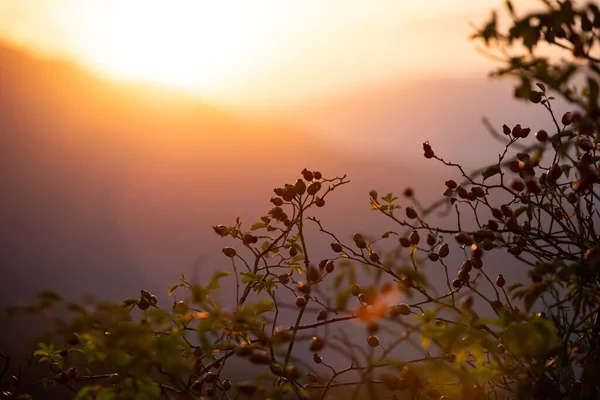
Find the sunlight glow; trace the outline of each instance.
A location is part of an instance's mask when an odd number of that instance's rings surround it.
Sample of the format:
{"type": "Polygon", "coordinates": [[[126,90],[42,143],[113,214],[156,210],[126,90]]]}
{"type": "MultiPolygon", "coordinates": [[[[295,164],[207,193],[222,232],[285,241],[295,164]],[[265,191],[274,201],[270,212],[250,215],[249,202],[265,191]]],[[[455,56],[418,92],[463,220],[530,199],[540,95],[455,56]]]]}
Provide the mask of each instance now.
{"type": "Polygon", "coordinates": [[[97,6],[92,23],[82,24],[79,30],[82,34],[81,45],[82,55],[91,67],[119,79],[130,80],[143,80],[186,89],[201,90],[205,92],[221,89],[227,85],[227,80],[255,68],[267,54],[278,26],[277,15],[265,15],[267,9],[245,6],[242,2],[220,1],[204,1],[152,2],[141,0],[116,1],[110,7],[105,4],[97,6]]]}

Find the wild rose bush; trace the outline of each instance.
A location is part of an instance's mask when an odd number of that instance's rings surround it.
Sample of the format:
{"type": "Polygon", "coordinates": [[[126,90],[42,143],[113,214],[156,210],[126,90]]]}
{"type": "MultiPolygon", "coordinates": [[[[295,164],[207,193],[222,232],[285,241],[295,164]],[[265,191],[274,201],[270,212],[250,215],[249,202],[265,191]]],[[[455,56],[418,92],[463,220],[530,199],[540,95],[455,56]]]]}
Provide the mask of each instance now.
{"type": "MultiPolygon", "coordinates": [[[[512,26],[504,34],[495,15],[474,36],[506,60],[494,75],[517,75],[520,82],[514,94],[545,109],[554,129],[542,130],[522,124],[489,126],[490,133],[502,142],[497,159],[475,172],[466,171],[459,163],[448,161],[432,142],[423,143],[424,158],[445,164],[460,180],[447,179],[441,200],[424,209],[409,188],[399,195],[369,192],[370,209],[394,222],[396,228],[374,236],[356,232],[350,241],[343,240],[312,214],[315,209],[329,206],[329,195],[349,182],[345,176],[333,177],[306,169],[290,182],[274,189],[268,212],[253,224],[214,225],[213,232],[232,243],[221,250],[230,267],[216,272],[209,282],[191,282],[184,276],[162,297],[145,291],[120,303],[102,303],[87,307],[65,304],[75,316],[66,322],[49,311],[63,303],[57,294],[45,292],[26,310],[56,319],[57,331],[34,351],[35,361],[48,369],[43,383],[50,393],[71,392],[77,399],[200,398],[322,398],[345,389],[356,398],[471,399],[596,399],[600,394],[599,246],[595,223],[598,219],[598,77],[597,41],[600,30],[600,11],[593,3],[579,8],[569,2],[542,1],[545,10],[518,17],[510,1],[506,4],[512,26]],[[306,240],[310,230],[331,245],[330,256],[317,260],[306,240]],[[486,265],[501,253],[511,258],[506,276],[489,274],[486,265]],[[562,49],[571,61],[558,60],[536,53],[541,43],[562,49]],[[449,226],[430,224],[433,212],[445,207],[448,211],[449,226]],[[230,365],[250,366],[256,379],[240,380],[230,365]],[[526,281],[509,281],[511,269],[528,269],[526,281]],[[558,112],[550,92],[572,104],[571,109],[558,112]],[[584,74],[586,85],[581,91],[572,86],[584,74]],[[431,284],[432,275],[443,277],[443,286],[431,284]]],[[[26,374],[9,375],[5,367],[0,373],[4,397],[27,398],[26,374]]]]}

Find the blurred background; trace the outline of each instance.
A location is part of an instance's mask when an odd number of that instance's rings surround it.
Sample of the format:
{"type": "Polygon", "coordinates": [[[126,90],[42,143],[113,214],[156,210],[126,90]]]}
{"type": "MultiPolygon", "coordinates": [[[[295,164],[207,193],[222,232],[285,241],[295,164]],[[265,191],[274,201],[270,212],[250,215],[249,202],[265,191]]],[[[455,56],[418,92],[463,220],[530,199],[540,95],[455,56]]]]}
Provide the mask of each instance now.
{"type": "MultiPolygon", "coordinates": [[[[117,300],[137,296],[142,287],[157,293],[166,303],[166,291],[183,273],[199,281],[230,265],[219,249],[231,243],[214,235],[211,224],[232,224],[239,215],[247,228],[267,212],[273,188],[295,181],[303,168],[322,171],[326,178],[346,174],[351,182],[334,193],[326,207],[315,214],[331,230],[347,241],[355,231],[378,234],[394,226],[369,210],[369,190],[400,193],[410,185],[424,205],[441,197],[444,181],[459,174],[423,157],[422,143],[429,140],[437,154],[471,169],[493,161],[503,146],[490,136],[481,121],[485,115],[495,127],[520,123],[535,130],[552,127],[550,117],[541,108],[513,100],[513,82],[488,80],[487,74],[497,64],[480,53],[469,37],[501,0],[379,1],[375,2],[319,1],[232,1],[0,0],[0,306],[31,300],[37,291],[52,288],[75,300],[89,294],[101,299],[117,300]]],[[[317,259],[331,256],[327,239],[315,229],[309,234],[317,259]]],[[[517,11],[540,7],[540,1],[515,1],[517,11]]],[[[6,324],[1,330],[18,334],[20,328],[6,324]]],[[[490,268],[504,268],[500,258],[490,268]]],[[[401,196],[401,205],[412,203],[401,196]]]]}

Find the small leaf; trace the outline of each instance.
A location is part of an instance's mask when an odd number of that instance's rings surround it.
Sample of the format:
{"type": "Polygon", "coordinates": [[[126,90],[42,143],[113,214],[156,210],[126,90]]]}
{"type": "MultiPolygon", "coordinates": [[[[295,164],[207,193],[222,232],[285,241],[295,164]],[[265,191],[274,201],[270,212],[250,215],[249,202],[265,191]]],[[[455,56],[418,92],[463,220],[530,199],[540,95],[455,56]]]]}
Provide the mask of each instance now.
{"type": "Polygon", "coordinates": [[[184,286],[184,283],[178,283],[173,285],[172,285],[168,292],[168,296],[171,296],[175,290],[179,288],[184,286]]]}
{"type": "Polygon", "coordinates": [[[251,226],[250,230],[253,231],[260,229],[261,229],[267,226],[268,225],[263,222],[256,222],[251,226]]]}
{"type": "Polygon", "coordinates": [[[122,303],[123,308],[127,308],[136,304],[137,304],[138,300],[134,298],[126,298],[122,303]]]}
{"type": "Polygon", "coordinates": [[[536,85],[544,94],[546,91],[546,86],[541,83],[536,83],[536,85]]]}
{"type": "Polygon", "coordinates": [[[484,181],[489,178],[499,173],[500,171],[500,169],[498,165],[496,164],[490,166],[483,171],[482,176],[483,174],[483,179],[484,181]]]}
{"type": "Polygon", "coordinates": [[[208,284],[208,288],[212,289],[213,290],[220,288],[219,281],[222,278],[231,275],[231,272],[220,270],[216,272],[215,273],[212,278],[210,283],[208,284]]]}

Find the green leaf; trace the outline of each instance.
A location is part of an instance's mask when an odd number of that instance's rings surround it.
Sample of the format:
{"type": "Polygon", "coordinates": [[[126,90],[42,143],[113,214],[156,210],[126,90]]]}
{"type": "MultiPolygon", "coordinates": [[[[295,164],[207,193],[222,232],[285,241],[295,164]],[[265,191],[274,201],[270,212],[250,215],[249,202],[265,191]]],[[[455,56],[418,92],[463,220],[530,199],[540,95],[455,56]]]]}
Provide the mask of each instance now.
{"type": "Polygon", "coordinates": [[[267,299],[266,300],[262,300],[257,303],[254,304],[251,308],[257,316],[258,315],[268,312],[272,312],[275,311],[274,301],[267,299]]]}
{"type": "Polygon", "coordinates": [[[136,304],[138,300],[134,298],[126,298],[122,303],[123,308],[127,308],[136,304]]]}
{"type": "Polygon", "coordinates": [[[510,352],[519,357],[527,356],[532,357],[544,357],[558,345],[558,340],[554,325],[549,321],[545,319],[536,319],[530,322],[510,325],[502,335],[502,342],[506,345],[510,352]]]}
{"type": "Polygon", "coordinates": [[[267,226],[268,225],[263,222],[256,222],[251,226],[250,230],[253,231],[263,228],[267,226]]]}
{"type": "Polygon", "coordinates": [[[520,215],[529,210],[529,207],[527,206],[523,206],[518,208],[513,212],[513,218],[516,220],[520,215]]]}
{"type": "Polygon", "coordinates": [[[517,282],[508,286],[507,289],[508,292],[511,292],[516,289],[523,286],[523,283],[521,282],[517,282]]]}
{"type": "Polygon", "coordinates": [[[184,286],[184,283],[178,283],[173,285],[172,285],[168,292],[168,296],[171,296],[175,290],[179,288],[184,286]]]}
{"type": "Polygon", "coordinates": [[[216,271],[212,278],[210,283],[208,284],[208,288],[212,289],[213,290],[220,288],[219,281],[222,278],[231,275],[231,272],[226,271],[222,270],[216,271]]]}
{"type": "Polygon", "coordinates": [[[489,178],[499,173],[500,171],[499,165],[495,164],[485,168],[487,169],[482,172],[483,179],[484,181],[489,178]]]}
{"type": "Polygon", "coordinates": [[[33,355],[35,356],[46,357],[49,355],[47,351],[48,350],[43,349],[39,349],[35,351],[34,351],[33,355]]]}

